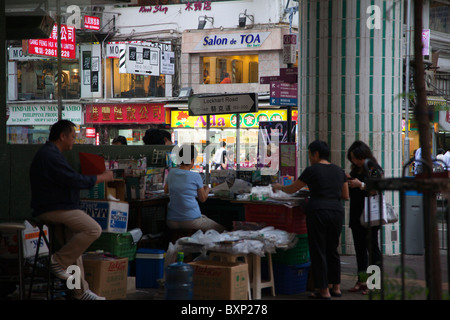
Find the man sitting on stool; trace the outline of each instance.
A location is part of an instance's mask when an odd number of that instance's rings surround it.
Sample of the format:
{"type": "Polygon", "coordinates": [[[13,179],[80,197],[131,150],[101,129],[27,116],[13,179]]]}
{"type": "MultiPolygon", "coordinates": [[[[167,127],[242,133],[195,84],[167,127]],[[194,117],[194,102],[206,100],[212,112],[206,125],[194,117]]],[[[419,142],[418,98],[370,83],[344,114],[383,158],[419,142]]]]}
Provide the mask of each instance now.
{"type": "Polygon", "coordinates": [[[100,226],[95,220],[80,209],[79,198],[80,190],[90,188],[99,183],[113,180],[113,171],[106,171],[96,176],[83,175],[77,172],[71,167],[62,153],[72,149],[76,137],[75,124],[67,120],[60,120],[51,127],[49,140],[36,154],[30,167],[31,203],[34,216],[46,223],[64,225],[67,243],[51,256],[51,272],[57,277],[66,281],[70,275],[66,270],[71,265],[77,265],[81,272],[81,289],[74,289],[73,298],[83,300],[106,300],[89,290],[88,284],[84,278],[82,255],[85,251],[101,234],[102,230],[100,226]]]}

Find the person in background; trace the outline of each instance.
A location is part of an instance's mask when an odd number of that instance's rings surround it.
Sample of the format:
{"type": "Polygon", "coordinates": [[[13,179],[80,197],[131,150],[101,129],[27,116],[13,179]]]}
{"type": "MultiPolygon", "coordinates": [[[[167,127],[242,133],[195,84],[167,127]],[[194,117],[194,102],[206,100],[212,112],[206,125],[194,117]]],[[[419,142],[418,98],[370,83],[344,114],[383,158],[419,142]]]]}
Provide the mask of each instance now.
{"type": "Polygon", "coordinates": [[[210,84],[210,78],[209,73],[207,69],[204,69],[203,74],[203,83],[206,84],[210,84]]]}
{"type": "Polygon", "coordinates": [[[212,229],[221,232],[225,231],[224,227],[216,222],[201,214],[200,208],[198,202],[204,202],[208,199],[209,187],[204,185],[201,177],[199,173],[191,171],[197,157],[197,151],[194,145],[185,144],[181,146],[176,158],[180,168],[172,168],[169,172],[166,183],[164,187],[164,191],[169,194],[169,200],[167,215],[167,226],[171,229],[175,230],[180,229],[193,229],[205,231],[212,229]]]}
{"type": "Polygon", "coordinates": [[[70,275],[66,270],[71,265],[77,265],[81,271],[81,289],[73,289],[73,298],[83,300],[106,300],[89,290],[89,286],[84,277],[82,255],[86,250],[101,234],[102,230],[99,224],[90,216],[80,209],[80,190],[90,188],[99,183],[113,180],[113,171],[106,171],[98,175],[83,175],[75,171],[69,164],[62,152],[71,150],[76,137],[75,124],[67,120],[59,120],[51,128],[48,140],[37,152],[32,161],[29,171],[31,190],[31,207],[33,211],[32,215],[45,223],[50,223],[59,229],[64,228],[65,237],[67,241],[62,247],[51,256],[51,263],[50,270],[57,277],[63,280],[68,280],[70,275]]]}
{"type": "Polygon", "coordinates": [[[224,73],[223,75],[224,77],[220,83],[223,84],[230,84],[231,82],[230,76],[229,73],[225,72],[224,73]]]}
{"type": "Polygon", "coordinates": [[[213,159],[213,166],[216,171],[220,168],[224,170],[228,169],[227,168],[227,158],[226,143],[225,141],[221,141],[219,145],[220,147],[215,153],[213,159]]]}
{"type": "Polygon", "coordinates": [[[305,186],[309,186],[310,196],[306,209],[306,219],[312,272],[315,291],[309,298],[329,300],[331,296],[340,297],[342,293],[340,287],[341,278],[340,273],[340,257],[338,251],[339,240],[345,215],[344,207],[340,200],[349,200],[349,191],[346,176],[344,170],[328,161],[330,150],[326,142],[317,140],[308,145],[309,160],[311,165],[304,170],[298,179],[289,185],[273,184],[272,188],[274,192],[278,190],[291,194],[296,192],[305,186]]]}
{"type": "Polygon", "coordinates": [[[379,166],[368,145],[361,141],[355,141],[350,147],[347,152],[347,158],[351,164],[351,170],[349,175],[347,175],[350,192],[350,207],[349,226],[352,231],[353,240],[355,249],[357,264],[358,279],[355,285],[347,291],[352,292],[357,292],[361,291],[362,294],[368,294],[368,289],[366,284],[367,276],[367,267],[371,264],[379,265],[381,260],[381,252],[378,243],[378,233],[381,227],[377,226],[371,227],[371,237],[369,240],[369,229],[361,224],[361,216],[364,211],[366,198],[370,195],[365,189],[365,180],[369,175],[382,174],[379,166]],[[371,165],[368,173],[364,165],[367,159],[371,160],[371,165]],[[371,260],[369,263],[369,251],[370,245],[372,250],[371,260]],[[379,167],[377,171],[374,168],[379,167]]]}
{"type": "Polygon", "coordinates": [[[447,167],[447,170],[450,171],[450,146],[446,148],[448,149],[447,150],[444,155],[443,160],[445,163],[447,167]]]}
{"type": "Polygon", "coordinates": [[[146,131],[144,136],[142,139],[145,145],[172,145],[171,136],[171,135],[168,131],[159,129],[152,128],[147,130],[146,131]]]}
{"type": "Polygon", "coordinates": [[[112,142],[112,145],[127,145],[127,139],[123,136],[117,136],[119,137],[114,138],[112,142]]]}

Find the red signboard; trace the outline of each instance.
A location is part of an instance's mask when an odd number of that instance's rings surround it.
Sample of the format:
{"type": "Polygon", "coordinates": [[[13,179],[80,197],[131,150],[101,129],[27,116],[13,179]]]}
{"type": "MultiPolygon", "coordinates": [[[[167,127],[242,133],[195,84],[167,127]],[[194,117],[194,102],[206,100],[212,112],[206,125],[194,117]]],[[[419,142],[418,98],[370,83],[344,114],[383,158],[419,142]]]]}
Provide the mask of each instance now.
{"type": "Polygon", "coordinates": [[[100,30],[100,19],[99,17],[91,16],[84,16],[84,27],[85,29],[94,30],[100,30]]]}
{"type": "Polygon", "coordinates": [[[96,129],[94,128],[86,128],[86,138],[96,138],[96,129]]]}
{"type": "Polygon", "coordinates": [[[86,116],[85,123],[108,124],[145,123],[156,123],[161,124],[165,123],[165,110],[163,104],[95,104],[86,106],[86,116]]]}
{"type": "MultiPolygon", "coordinates": [[[[28,55],[40,55],[54,57],[58,57],[57,44],[57,25],[55,24],[50,38],[46,39],[32,39],[28,40],[28,55]]],[[[76,59],[76,41],[75,36],[76,32],[74,27],[72,27],[65,25],[61,25],[61,57],[69,59],[76,59]]]]}

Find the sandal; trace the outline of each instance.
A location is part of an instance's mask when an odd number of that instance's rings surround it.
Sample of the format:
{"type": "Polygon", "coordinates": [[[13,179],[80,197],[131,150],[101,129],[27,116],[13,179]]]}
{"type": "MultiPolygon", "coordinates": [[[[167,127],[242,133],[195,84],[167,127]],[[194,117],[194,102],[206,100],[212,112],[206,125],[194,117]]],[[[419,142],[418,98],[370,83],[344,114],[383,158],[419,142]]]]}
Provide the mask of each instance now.
{"type": "Polygon", "coordinates": [[[331,297],[322,296],[320,293],[321,292],[315,292],[308,296],[308,297],[312,299],[325,300],[331,300],[331,297]]]}
{"type": "Polygon", "coordinates": [[[342,297],[342,293],[340,292],[336,292],[332,289],[330,287],[329,292],[330,290],[330,296],[333,297],[342,297]]]}
{"type": "Polygon", "coordinates": [[[362,291],[367,288],[366,284],[361,282],[357,282],[354,287],[353,287],[347,290],[350,292],[355,292],[362,291]]]}
{"type": "Polygon", "coordinates": [[[361,289],[361,294],[363,295],[367,295],[369,292],[369,290],[367,286],[365,284],[363,289],[361,289]]]}

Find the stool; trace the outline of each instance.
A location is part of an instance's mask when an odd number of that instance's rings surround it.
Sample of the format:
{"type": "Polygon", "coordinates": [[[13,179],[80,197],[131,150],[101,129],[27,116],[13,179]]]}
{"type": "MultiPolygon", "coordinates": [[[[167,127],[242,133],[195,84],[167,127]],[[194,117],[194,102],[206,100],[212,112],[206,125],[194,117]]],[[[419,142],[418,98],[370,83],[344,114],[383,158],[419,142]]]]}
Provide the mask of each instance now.
{"type": "Polygon", "coordinates": [[[22,235],[22,231],[25,230],[25,226],[23,222],[22,223],[10,222],[4,222],[0,224],[0,231],[4,231],[11,232],[16,231],[18,244],[18,249],[19,271],[19,297],[22,301],[24,297],[24,277],[23,272],[24,264],[24,259],[22,235]]]}
{"type": "Polygon", "coordinates": [[[213,251],[212,250],[209,254],[210,260],[214,260],[230,262],[239,262],[238,258],[242,258],[244,262],[248,264],[249,271],[248,274],[248,299],[251,300],[251,286],[249,276],[250,278],[250,270],[251,270],[250,266],[248,262],[247,254],[235,254],[223,252],[213,251]]]}
{"type": "Polygon", "coordinates": [[[31,222],[39,228],[39,234],[37,242],[37,246],[32,269],[30,282],[28,295],[28,299],[31,299],[31,295],[36,269],[37,262],[39,258],[40,243],[43,239],[49,250],[47,261],[47,267],[48,271],[47,276],[47,288],[46,295],[47,299],[54,299],[54,283],[55,277],[52,275],[50,266],[51,264],[51,257],[54,252],[54,244],[56,240],[55,231],[55,225],[51,224],[46,224],[40,220],[35,220],[31,222]],[[49,234],[48,237],[45,233],[44,226],[47,225],[49,234]]]}
{"type": "Polygon", "coordinates": [[[266,253],[267,257],[268,268],[269,276],[269,280],[265,281],[261,281],[261,257],[255,254],[250,254],[252,265],[252,272],[253,272],[252,276],[251,287],[253,289],[254,299],[261,299],[261,289],[270,287],[272,296],[275,296],[275,289],[273,272],[272,259],[271,253],[266,253]]]}

